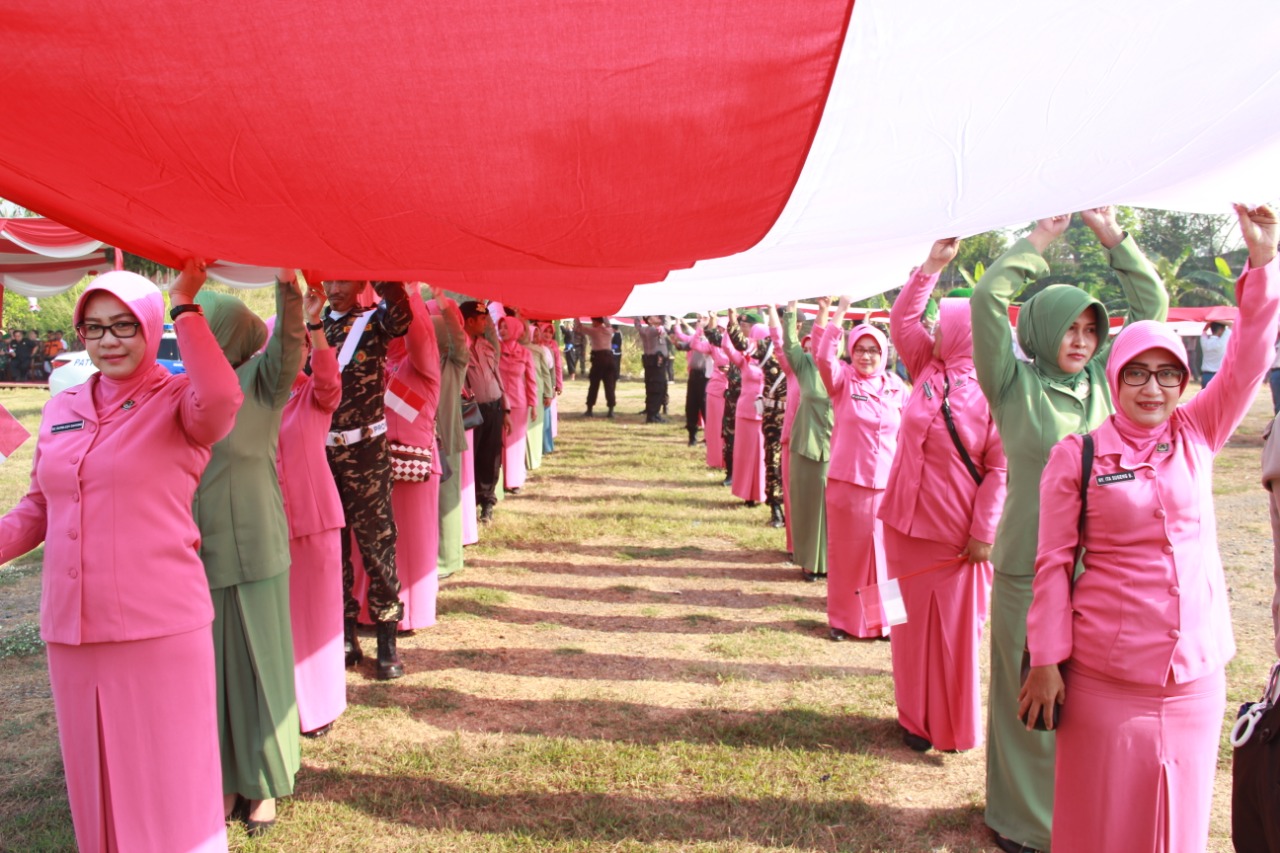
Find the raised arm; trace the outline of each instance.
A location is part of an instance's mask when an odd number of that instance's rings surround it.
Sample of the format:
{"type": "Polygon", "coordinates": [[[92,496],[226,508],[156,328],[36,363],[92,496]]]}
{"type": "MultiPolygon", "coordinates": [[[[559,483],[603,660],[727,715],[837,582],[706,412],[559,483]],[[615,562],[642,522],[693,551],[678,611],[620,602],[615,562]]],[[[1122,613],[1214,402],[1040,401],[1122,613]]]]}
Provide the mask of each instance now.
{"type": "Polygon", "coordinates": [[[302,365],[305,331],[303,324],[303,300],[294,269],[283,269],[278,272],[276,288],[276,325],[262,357],[255,361],[254,396],[272,409],[282,410],[288,400],[296,377],[302,365]]]}
{"type": "MultiPolygon", "coordinates": [[[[189,385],[179,400],[179,421],[190,439],[197,444],[211,445],[227,435],[234,425],[235,416],[244,399],[236,373],[227,360],[203,316],[194,312],[180,314],[174,323],[175,333],[182,353],[189,385]]],[[[206,279],[205,262],[188,259],[179,277],[170,290],[170,301],[174,306],[192,303],[206,279]]]]}
{"type": "MultiPolygon", "coordinates": [[[[1128,305],[1127,322],[1142,320],[1155,320],[1163,322],[1167,318],[1168,295],[1161,278],[1139,249],[1132,237],[1122,230],[1116,221],[1114,207],[1108,206],[1080,211],[1082,220],[1092,230],[1102,246],[1108,250],[1110,265],[1117,276],[1128,305]]],[[[1104,344],[1104,355],[1111,342],[1109,338],[1104,344]]]]}
{"type": "Polygon", "coordinates": [[[41,456],[41,449],[38,438],[30,475],[28,491],[14,508],[0,518],[0,563],[7,562],[28,553],[44,541],[47,529],[47,503],[37,479],[36,472],[41,456]]]}
{"type": "Polygon", "coordinates": [[[1040,220],[1031,235],[1018,241],[991,266],[977,283],[970,301],[975,367],[980,386],[992,407],[996,408],[1013,381],[1018,367],[1009,320],[1009,307],[1013,299],[1028,283],[1048,273],[1049,269],[1042,255],[1051,243],[1063,234],[1070,223],[1070,214],[1040,220]]]}
{"type": "Polygon", "coordinates": [[[922,325],[921,320],[940,273],[955,258],[959,245],[958,237],[935,241],[924,263],[913,272],[893,303],[890,314],[890,334],[892,342],[912,378],[920,376],[933,357],[934,339],[922,325]]]}
{"type": "Polygon", "coordinates": [[[410,309],[409,298],[401,282],[383,281],[376,281],[371,284],[379,297],[384,300],[386,307],[385,312],[379,312],[380,320],[383,330],[391,337],[399,337],[407,333],[413,316],[410,309]]]}
{"type": "Polygon", "coordinates": [[[1228,339],[1220,370],[1213,380],[1179,410],[1183,417],[1197,426],[1215,452],[1223,447],[1250,408],[1259,384],[1268,371],[1273,360],[1280,305],[1280,266],[1276,258],[1276,245],[1280,230],[1275,212],[1267,206],[1252,208],[1235,205],[1245,242],[1249,249],[1249,260],[1236,285],[1236,298],[1240,316],[1237,330],[1228,339]]]}
{"type": "Polygon", "coordinates": [[[779,329],[780,339],[777,340],[783,363],[793,374],[796,366],[802,362],[804,355],[803,349],[800,344],[797,326],[798,322],[798,313],[795,300],[787,304],[779,319],[779,329]]]}
{"type": "Polygon", "coordinates": [[[455,365],[465,368],[469,362],[469,344],[460,310],[456,302],[450,297],[441,294],[436,296],[436,302],[441,311],[446,331],[447,353],[446,360],[455,365]]]}
{"type": "Polygon", "coordinates": [[[406,283],[405,288],[409,297],[408,304],[412,319],[407,332],[405,343],[410,364],[416,371],[427,379],[428,384],[434,384],[438,390],[440,378],[440,367],[439,350],[434,327],[424,301],[417,292],[417,286],[406,283]]]}
{"type": "Polygon", "coordinates": [[[833,400],[842,393],[842,388],[847,382],[846,366],[839,359],[839,345],[843,337],[842,322],[851,302],[850,297],[846,295],[841,297],[831,321],[823,331],[815,352],[814,359],[824,386],[833,400]]]}

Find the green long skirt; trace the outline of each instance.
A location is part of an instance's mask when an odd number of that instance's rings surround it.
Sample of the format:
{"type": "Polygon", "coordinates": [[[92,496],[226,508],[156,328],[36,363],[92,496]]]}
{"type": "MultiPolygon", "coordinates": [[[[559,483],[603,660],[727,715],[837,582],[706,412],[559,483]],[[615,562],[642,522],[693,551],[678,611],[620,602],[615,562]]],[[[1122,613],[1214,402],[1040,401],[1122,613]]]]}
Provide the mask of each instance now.
{"type": "Polygon", "coordinates": [[[526,470],[531,471],[537,469],[541,466],[543,453],[543,436],[546,414],[539,399],[533,406],[535,417],[534,421],[528,425],[526,445],[526,470]]]}
{"type": "Polygon", "coordinates": [[[791,525],[794,562],[808,572],[825,576],[827,572],[826,563],[827,544],[825,502],[826,481],[829,462],[811,460],[792,449],[789,456],[789,477],[791,525]]]}
{"type": "Polygon", "coordinates": [[[295,775],[300,767],[299,724],[295,691],[289,597],[289,575],[287,571],[267,579],[211,590],[215,613],[213,625],[216,673],[216,696],[224,795],[236,793],[254,801],[292,794],[295,775]]]}
{"type": "Polygon", "coordinates": [[[1009,839],[1040,850],[1049,850],[1053,801],[1056,739],[1053,733],[1028,731],[1017,715],[1021,660],[1026,638],[1026,618],[1032,599],[1032,575],[1007,575],[997,571],[994,576],[991,606],[990,636],[991,644],[990,690],[988,706],[987,785],[986,824],[997,832],[1009,839]]]}
{"type": "Polygon", "coordinates": [[[442,579],[462,569],[463,562],[461,491],[461,479],[462,453],[458,452],[447,456],[452,476],[440,483],[439,492],[438,514],[440,531],[438,549],[438,577],[442,579]]]}

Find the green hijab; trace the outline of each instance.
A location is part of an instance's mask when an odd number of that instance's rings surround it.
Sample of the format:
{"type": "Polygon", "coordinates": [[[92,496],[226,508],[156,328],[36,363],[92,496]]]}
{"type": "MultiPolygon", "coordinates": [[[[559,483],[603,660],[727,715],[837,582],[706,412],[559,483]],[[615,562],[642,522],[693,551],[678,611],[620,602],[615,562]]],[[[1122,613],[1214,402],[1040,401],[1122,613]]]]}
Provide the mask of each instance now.
{"type": "Polygon", "coordinates": [[[1094,354],[1094,358],[1103,351],[1109,322],[1107,311],[1101,302],[1075,286],[1059,284],[1049,286],[1029,299],[1022,305],[1017,322],[1017,340],[1024,353],[1033,359],[1037,370],[1050,379],[1073,387],[1085,373],[1067,374],[1058,367],[1057,358],[1062,341],[1071,325],[1081,313],[1092,306],[1097,315],[1099,327],[1099,345],[1094,354]]]}
{"type": "Polygon", "coordinates": [[[238,368],[260,350],[267,341],[267,331],[265,323],[240,300],[233,296],[202,290],[197,295],[195,301],[203,308],[207,322],[224,354],[234,368],[238,368]]]}

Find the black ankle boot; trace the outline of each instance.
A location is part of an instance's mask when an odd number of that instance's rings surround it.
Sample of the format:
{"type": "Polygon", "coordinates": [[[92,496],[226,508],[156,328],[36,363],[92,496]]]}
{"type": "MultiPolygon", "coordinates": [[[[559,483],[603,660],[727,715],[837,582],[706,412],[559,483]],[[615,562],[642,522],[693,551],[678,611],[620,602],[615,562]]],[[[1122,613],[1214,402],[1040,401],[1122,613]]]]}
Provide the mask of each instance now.
{"type": "Polygon", "coordinates": [[[397,622],[378,622],[376,626],[377,636],[377,679],[382,680],[398,679],[404,675],[404,669],[398,657],[396,648],[397,622]]]}
{"type": "Polygon", "coordinates": [[[357,619],[347,617],[344,621],[344,644],[345,666],[349,668],[355,666],[364,658],[357,635],[357,619]]]}
{"type": "Polygon", "coordinates": [[[614,418],[614,406],[608,407],[607,418],[611,419],[614,418]]]}
{"type": "Polygon", "coordinates": [[[770,526],[774,528],[784,528],[785,522],[783,511],[783,506],[780,504],[770,504],[771,516],[770,526]]]}

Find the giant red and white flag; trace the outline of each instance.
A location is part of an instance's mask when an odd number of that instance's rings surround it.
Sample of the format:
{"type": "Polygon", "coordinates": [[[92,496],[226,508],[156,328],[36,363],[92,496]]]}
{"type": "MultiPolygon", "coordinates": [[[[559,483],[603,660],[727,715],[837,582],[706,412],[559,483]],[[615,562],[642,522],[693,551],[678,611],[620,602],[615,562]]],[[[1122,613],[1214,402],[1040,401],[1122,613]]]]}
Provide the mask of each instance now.
{"type": "Polygon", "coordinates": [[[226,0],[217,4],[116,0],[108,11],[88,0],[8,4],[0,18],[4,119],[0,124],[0,195],[105,242],[174,266],[190,255],[250,266],[303,268],[327,277],[422,280],[545,314],[658,313],[841,292],[861,296],[897,286],[935,238],[1024,223],[1036,217],[1112,202],[1226,212],[1230,201],[1280,198],[1280,80],[1274,59],[1280,23],[1271,0],[1131,0],[1121,3],[906,0],[450,0],[301,6],[292,0],[226,0]]]}

